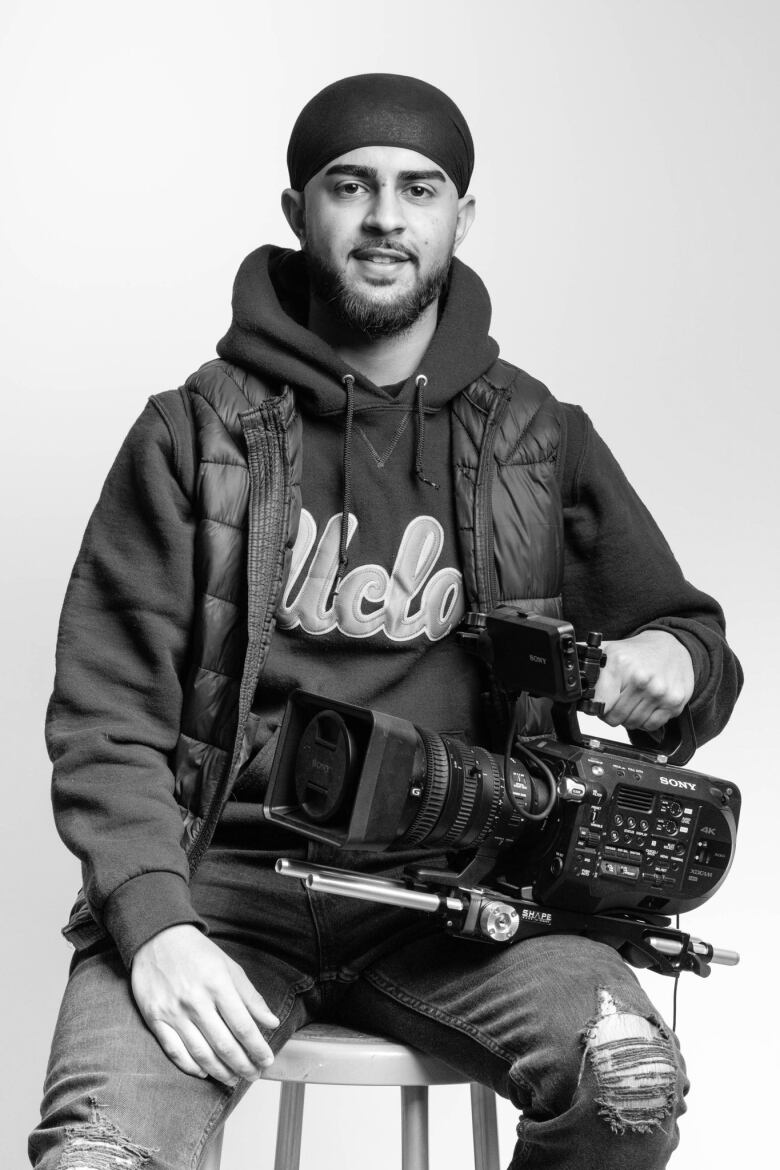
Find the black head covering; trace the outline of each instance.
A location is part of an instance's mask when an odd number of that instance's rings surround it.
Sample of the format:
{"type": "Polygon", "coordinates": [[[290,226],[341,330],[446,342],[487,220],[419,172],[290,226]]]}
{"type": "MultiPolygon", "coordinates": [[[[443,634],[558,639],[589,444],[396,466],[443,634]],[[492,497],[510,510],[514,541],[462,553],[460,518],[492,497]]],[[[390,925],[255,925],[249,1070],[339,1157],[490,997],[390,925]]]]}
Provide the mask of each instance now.
{"type": "Polygon", "coordinates": [[[452,180],[460,197],[466,193],[474,164],[474,146],[468,126],[459,109],[445,93],[426,82],[401,75],[376,73],[359,75],[339,80],[321,91],[306,104],[295,122],[288,147],[287,160],[292,189],[300,191],[310,179],[332,159],[362,146],[389,145],[413,150],[438,163],[452,180]]]}

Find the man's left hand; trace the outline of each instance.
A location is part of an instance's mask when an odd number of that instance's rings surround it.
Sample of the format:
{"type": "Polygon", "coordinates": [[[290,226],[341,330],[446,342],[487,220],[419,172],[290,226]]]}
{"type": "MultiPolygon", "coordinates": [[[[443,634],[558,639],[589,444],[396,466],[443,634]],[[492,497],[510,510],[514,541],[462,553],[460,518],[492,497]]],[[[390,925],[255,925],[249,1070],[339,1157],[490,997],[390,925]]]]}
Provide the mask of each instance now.
{"type": "Polygon", "coordinates": [[[682,712],[693,694],[694,672],[690,654],[678,639],[662,630],[648,630],[630,638],[604,642],[603,649],[607,656],[607,663],[601,672],[595,691],[595,700],[605,703],[604,721],[612,726],[622,725],[629,729],[656,731],[682,712]]]}

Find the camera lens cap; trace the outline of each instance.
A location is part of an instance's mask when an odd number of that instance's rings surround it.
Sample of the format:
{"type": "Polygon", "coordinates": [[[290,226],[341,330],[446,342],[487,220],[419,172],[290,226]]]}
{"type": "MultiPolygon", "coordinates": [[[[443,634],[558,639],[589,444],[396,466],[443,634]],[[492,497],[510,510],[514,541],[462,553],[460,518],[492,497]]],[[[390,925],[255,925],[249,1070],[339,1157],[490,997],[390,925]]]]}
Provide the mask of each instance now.
{"type": "Polygon", "coordinates": [[[355,765],[355,745],[352,735],[343,718],[334,711],[327,709],[317,714],[310,722],[301,736],[296,759],[295,780],[296,795],[302,810],[314,823],[330,822],[340,810],[349,791],[355,765]]]}

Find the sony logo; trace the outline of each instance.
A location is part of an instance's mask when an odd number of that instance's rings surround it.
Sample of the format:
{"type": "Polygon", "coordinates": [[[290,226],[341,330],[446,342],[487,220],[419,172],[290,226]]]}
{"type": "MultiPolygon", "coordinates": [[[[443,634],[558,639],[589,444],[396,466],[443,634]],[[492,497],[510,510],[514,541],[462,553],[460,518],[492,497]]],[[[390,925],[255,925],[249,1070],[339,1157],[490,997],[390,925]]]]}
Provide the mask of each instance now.
{"type": "Polygon", "coordinates": [[[661,776],[660,779],[660,783],[665,785],[687,790],[695,791],[697,786],[695,782],[679,780],[678,779],[661,776]]]}
{"type": "Polygon", "coordinates": [[[544,664],[548,661],[545,657],[533,654],[529,654],[529,660],[533,662],[541,664],[544,664]]]}

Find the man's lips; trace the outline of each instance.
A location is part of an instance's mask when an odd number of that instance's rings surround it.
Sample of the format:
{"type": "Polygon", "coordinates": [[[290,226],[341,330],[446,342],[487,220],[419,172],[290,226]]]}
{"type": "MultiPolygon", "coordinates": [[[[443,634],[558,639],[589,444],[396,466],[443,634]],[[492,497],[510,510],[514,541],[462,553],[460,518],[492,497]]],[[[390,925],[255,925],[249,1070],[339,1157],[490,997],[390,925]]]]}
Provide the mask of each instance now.
{"type": "Polygon", "coordinates": [[[399,249],[366,245],[352,251],[353,257],[359,260],[380,264],[392,264],[406,262],[412,260],[411,254],[399,249]]]}

